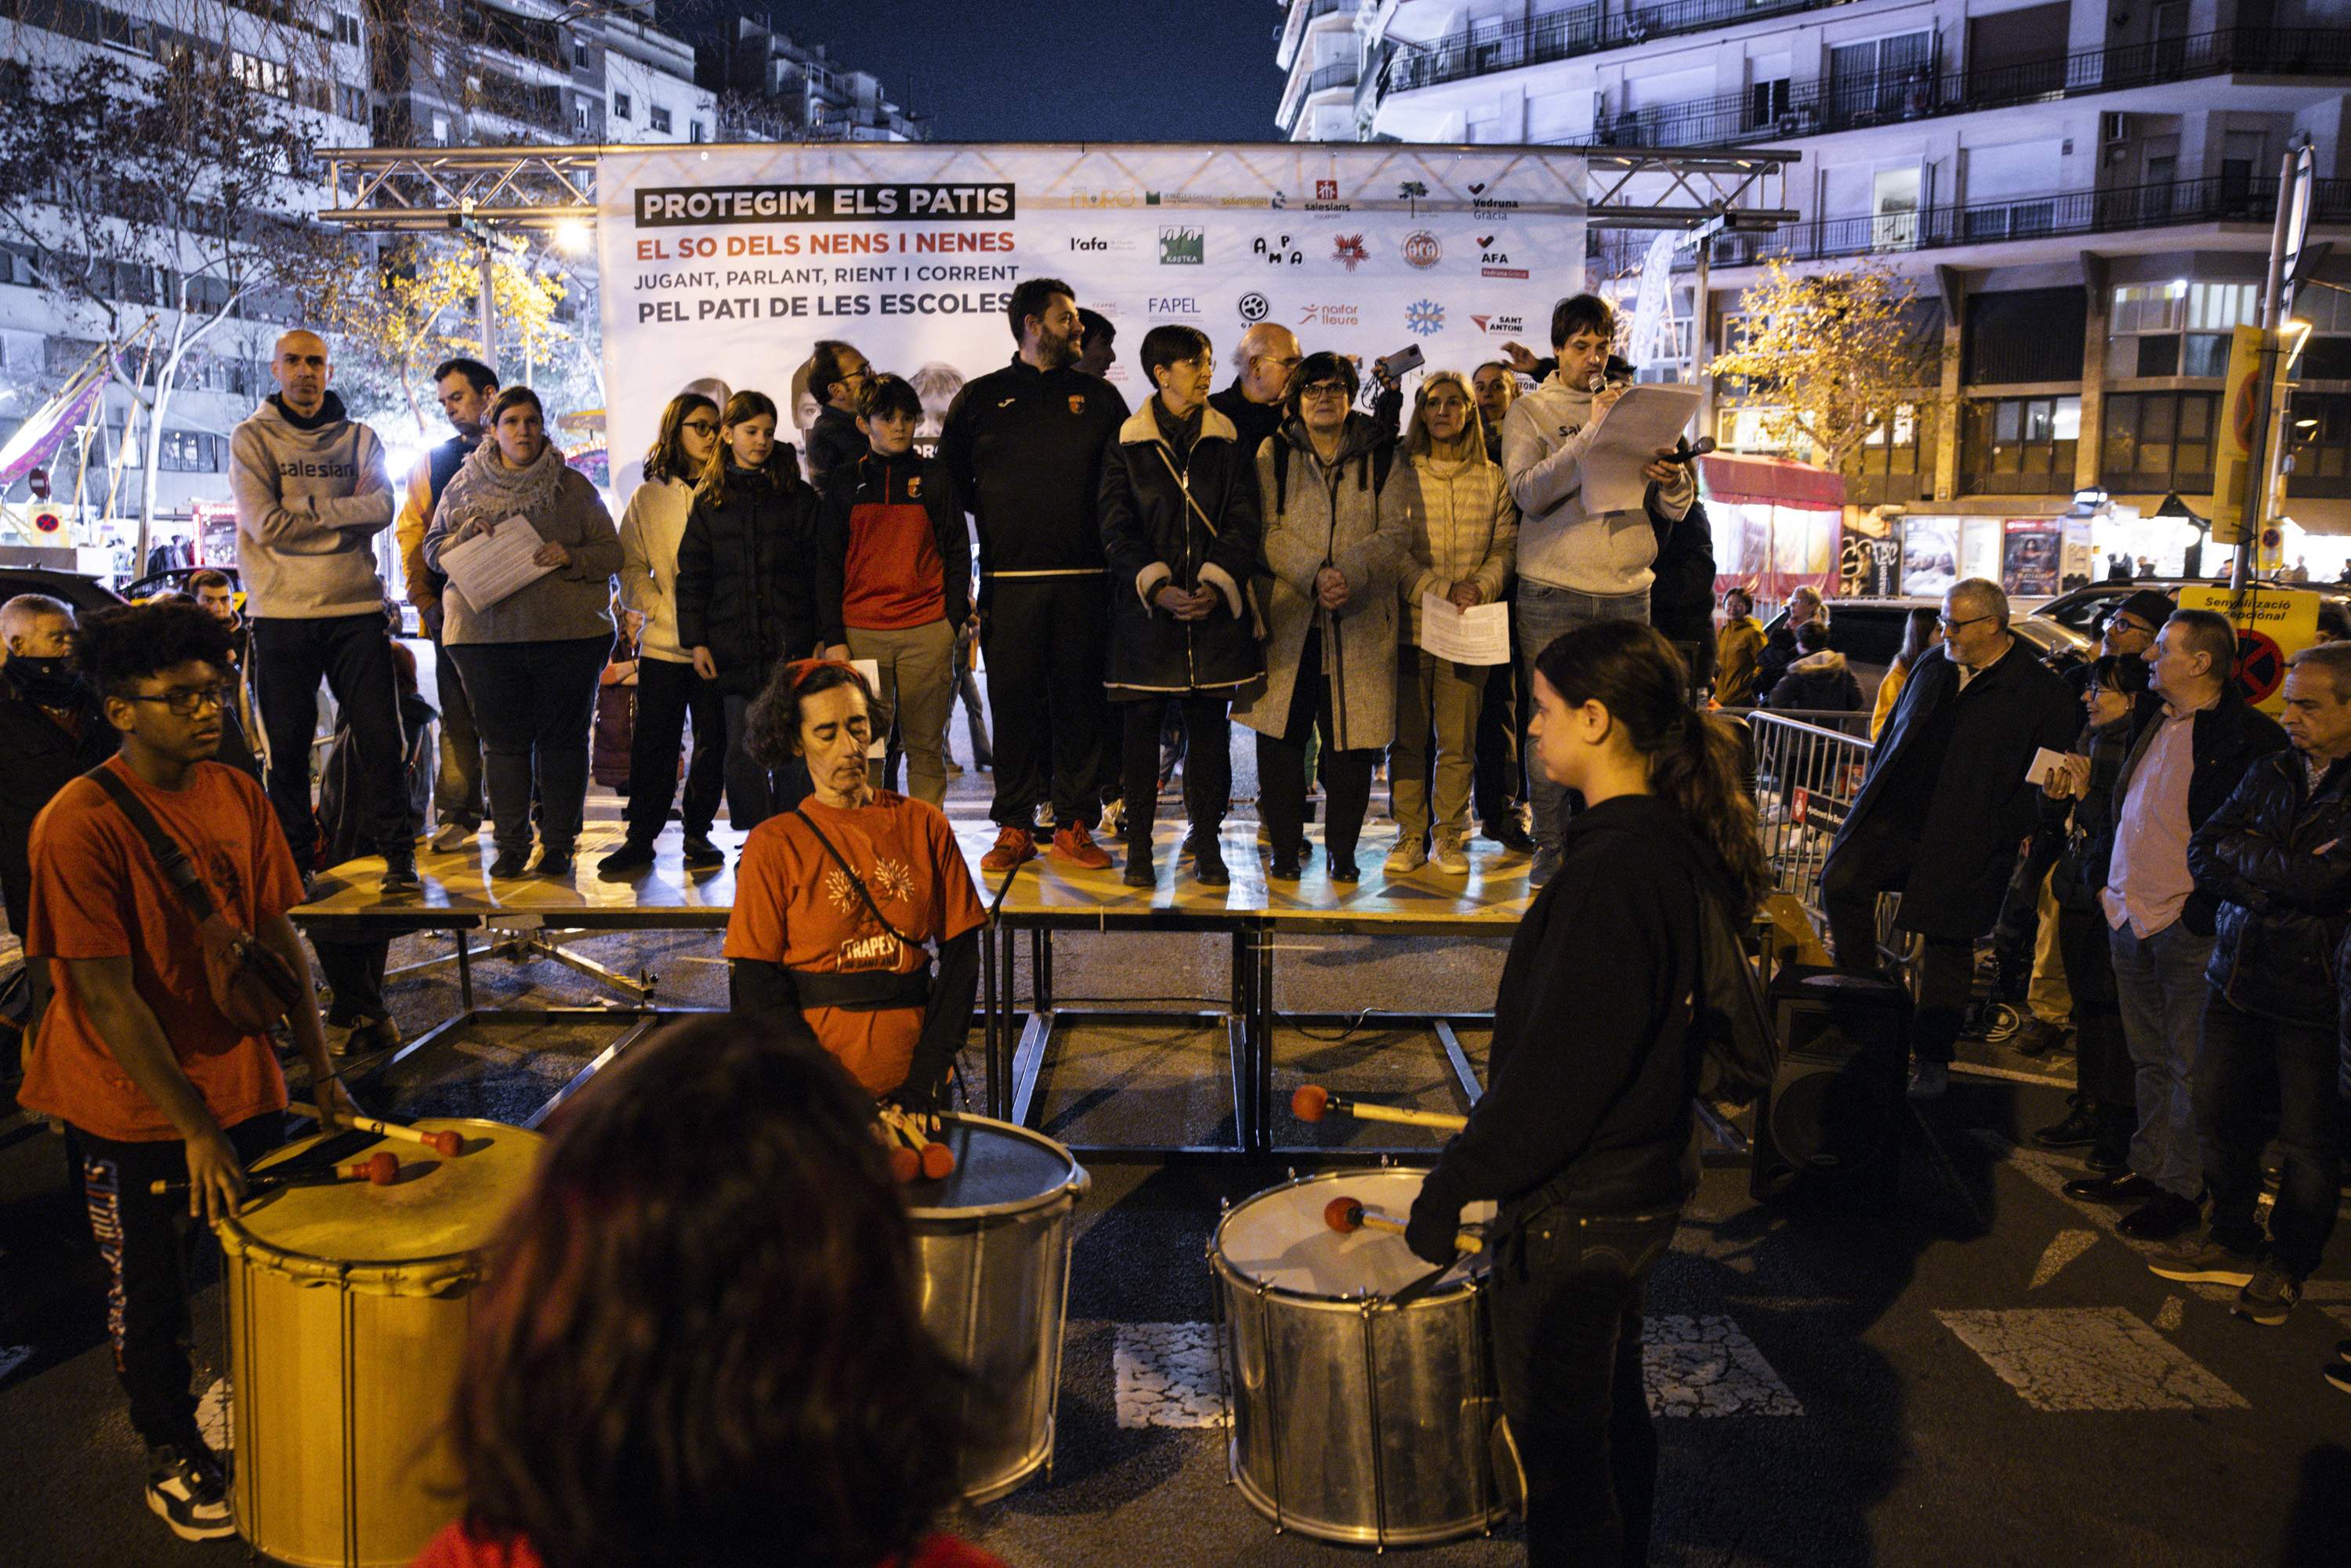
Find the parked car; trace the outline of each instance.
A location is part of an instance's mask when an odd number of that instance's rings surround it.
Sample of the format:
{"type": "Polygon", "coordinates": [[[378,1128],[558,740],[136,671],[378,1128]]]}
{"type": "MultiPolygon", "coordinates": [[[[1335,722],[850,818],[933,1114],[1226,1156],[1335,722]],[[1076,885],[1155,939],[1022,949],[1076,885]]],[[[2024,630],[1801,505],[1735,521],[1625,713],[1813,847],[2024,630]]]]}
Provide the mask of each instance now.
{"type": "Polygon", "coordinates": [[[0,567],[0,602],[24,593],[39,593],[66,602],[79,616],[87,612],[124,603],[126,599],[91,576],[33,567],[0,567]]]}
{"type": "MultiPolygon", "coordinates": [[[[2132,593],[2147,588],[2162,591],[2176,601],[2183,586],[2210,587],[2226,585],[2210,579],[2153,578],[2126,580],[2101,580],[2056,597],[2033,609],[2027,620],[2053,623],[2079,635],[2088,645],[2095,643],[2112,610],[2132,593]]],[[[2268,582],[2264,587],[2310,589],[2319,592],[2325,601],[2343,605],[2351,612],[2351,587],[2331,583],[2289,584],[2268,582]]]]}
{"type": "MultiPolygon", "coordinates": [[[[1875,702],[1876,687],[1900,651],[1908,615],[1916,608],[1940,612],[1941,600],[1923,597],[1832,598],[1826,601],[1830,647],[1845,654],[1868,702],[1875,702]]],[[[2095,642],[2095,631],[2086,633],[2057,619],[2041,619],[2038,612],[2012,620],[2011,629],[2040,656],[2061,667],[2090,656],[2095,642]]],[[[1784,607],[1767,624],[1767,634],[1777,631],[1786,619],[1784,607]]]]}
{"type": "Polygon", "coordinates": [[[226,576],[235,592],[235,602],[241,610],[245,598],[239,570],[234,563],[213,566],[193,566],[177,567],[149,574],[128,584],[121,591],[123,598],[132,602],[140,602],[176,592],[188,591],[188,580],[201,571],[216,570],[226,576]]]}

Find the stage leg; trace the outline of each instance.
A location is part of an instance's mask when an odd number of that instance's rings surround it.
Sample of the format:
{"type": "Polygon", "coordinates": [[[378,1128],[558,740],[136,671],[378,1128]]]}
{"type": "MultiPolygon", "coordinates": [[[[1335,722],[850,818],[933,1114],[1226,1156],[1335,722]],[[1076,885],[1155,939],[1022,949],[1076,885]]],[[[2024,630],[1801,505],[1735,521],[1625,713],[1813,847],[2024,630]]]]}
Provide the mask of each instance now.
{"type": "Polygon", "coordinates": [[[1052,934],[1050,928],[1040,926],[1032,931],[1032,1002],[1034,1010],[1040,1013],[1049,1012],[1051,1008],[1052,934]]]}
{"type": "Polygon", "coordinates": [[[982,1113],[995,1118],[1003,1076],[998,1051],[998,956],[995,930],[984,928],[981,933],[983,963],[983,1053],[987,1082],[982,1113]]]}
{"type": "Polygon", "coordinates": [[[1433,1029],[1469,1106],[1475,1108],[1482,1092],[1482,1087],[1448,1019],[1440,1018],[1432,1020],[1433,1029]]]}
{"type": "Polygon", "coordinates": [[[469,944],[469,931],[461,928],[453,933],[456,946],[456,958],[461,996],[461,1013],[470,1013],[475,1009],[471,968],[471,951],[469,944]]]}
{"type": "Polygon", "coordinates": [[[1252,1123],[1248,1147],[1257,1155],[1270,1149],[1270,1112],[1275,1024],[1274,931],[1270,921],[1256,922],[1249,935],[1253,954],[1251,966],[1252,1004],[1249,1015],[1252,1032],[1255,1083],[1252,1098],[1252,1123]]]}

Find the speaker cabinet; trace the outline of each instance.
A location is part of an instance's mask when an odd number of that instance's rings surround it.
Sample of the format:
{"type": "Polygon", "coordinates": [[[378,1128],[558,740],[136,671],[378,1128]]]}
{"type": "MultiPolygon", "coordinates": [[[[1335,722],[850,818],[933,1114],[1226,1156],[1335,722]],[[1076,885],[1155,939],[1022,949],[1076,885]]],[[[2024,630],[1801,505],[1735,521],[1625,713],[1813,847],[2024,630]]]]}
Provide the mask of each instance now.
{"type": "Polygon", "coordinates": [[[1757,1111],[1750,1187],[1756,1198],[1866,1205],[1887,1202],[1896,1195],[1904,1122],[1910,998],[1893,982],[1826,968],[1789,965],[1771,988],[1772,1017],[1782,1056],[1770,1092],[1757,1111]]]}

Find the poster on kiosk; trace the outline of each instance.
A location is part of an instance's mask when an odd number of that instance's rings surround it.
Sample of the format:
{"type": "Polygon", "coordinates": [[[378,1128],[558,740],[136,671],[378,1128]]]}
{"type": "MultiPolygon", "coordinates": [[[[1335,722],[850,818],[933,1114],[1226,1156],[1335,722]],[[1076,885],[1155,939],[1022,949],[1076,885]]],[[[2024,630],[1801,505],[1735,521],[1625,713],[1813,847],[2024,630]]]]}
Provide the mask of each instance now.
{"type": "Polygon", "coordinates": [[[1471,371],[1514,339],[1546,353],[1552,304],[1583,287],[1585,169],[1575,154],[1520,148],[871,143],[678,147],[604,154],[598,162],[599,256],[612,485],[620,497],[633,488],[665,402],[695,382],[766,392],[788,415],[778,437],[802,448],[817,406],[794,382],[818,340],[841,340],[914,384],[925,409],[917,438],[928,443],[964,382],[1006,363],[1015,349],[1005,306],[1021,278],[1062,278],[1118,331],[1112,384],[1132,408],[1150,393],[1137,351],[1152,325],[1188,323],[1211,338],[1223,386],[1240,332],[1261,320],[1292,328],[1307,353],[1331,349],[1370,362],[1416,347],[1426,368],[1471,371]]]}

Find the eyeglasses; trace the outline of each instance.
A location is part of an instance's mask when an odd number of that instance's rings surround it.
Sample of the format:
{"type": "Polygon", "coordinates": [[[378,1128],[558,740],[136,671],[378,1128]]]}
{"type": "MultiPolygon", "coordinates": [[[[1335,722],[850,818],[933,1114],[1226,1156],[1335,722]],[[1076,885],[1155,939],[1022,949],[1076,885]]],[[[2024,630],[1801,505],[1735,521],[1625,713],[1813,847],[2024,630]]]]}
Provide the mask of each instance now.
{"type": "Polygon", "coordinates": [[[1947,615],[1938,615],[1936,622],[1947,634],[1962,627],[1986,621],[1998,619],[1994,613],[1954,620],[1947,615]]]}
{"type": "Polygon", "coordinates": [[[1348,390],[1343,383],[1333,382],[1319,382],[1301,388],[1300,395],[1303,399],[1318,399],[1327,397],[1346,398],[1349,394],[1348,390]]]}
{"type": "Polygon", "coordinates": [[[719,427],[717,421],[704,419],[691,419],[682,422],[681,428],[706,435],[716,433],[719,427]]]}
{"type": "Polygon", "coordinates": [[[1280,367],[1285,371],[1294,371],[1302,361],[1302,356],[1278,357],[1263,355],[1259,355],[1252,357],[1258,361],[1270,363],[1280,367]]]}
{"type": "Polygon", "coordinates": [[[124,699],[134,702],[164,704],[172,715],[184,717],[193,716],[207,706],[224,709],[233,702],[236,690],[235,682],[214,685],[175,689],[156,695],[132,695],[124,699]]]}

